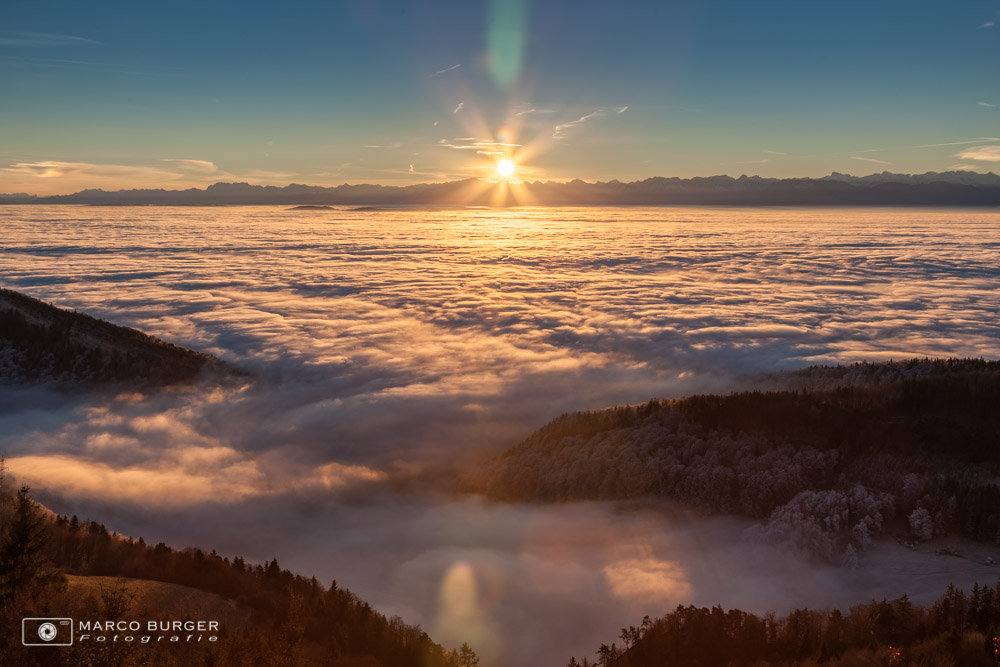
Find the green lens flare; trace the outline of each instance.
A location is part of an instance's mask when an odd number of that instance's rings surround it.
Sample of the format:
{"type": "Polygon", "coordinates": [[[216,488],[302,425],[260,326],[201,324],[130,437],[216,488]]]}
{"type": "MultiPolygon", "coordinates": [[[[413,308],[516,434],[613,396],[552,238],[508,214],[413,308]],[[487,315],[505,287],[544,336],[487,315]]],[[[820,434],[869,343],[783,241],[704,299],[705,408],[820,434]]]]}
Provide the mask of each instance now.
{"type": "Polygon", "coordinates": [[[490,4],[487,38],[487,48],[490,72],[497,83],[503,86],[509,86],[516,82],[521,73],[525,41],[525,30],[526,0],[492,0],[490,4]]]}

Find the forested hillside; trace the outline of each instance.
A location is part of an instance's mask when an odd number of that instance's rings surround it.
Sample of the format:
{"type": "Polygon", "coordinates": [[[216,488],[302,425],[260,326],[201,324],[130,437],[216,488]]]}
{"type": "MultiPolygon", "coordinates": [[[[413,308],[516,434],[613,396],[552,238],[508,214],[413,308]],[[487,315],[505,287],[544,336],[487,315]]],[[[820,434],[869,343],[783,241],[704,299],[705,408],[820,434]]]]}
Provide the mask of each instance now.
{"type": "Polygon", "coordinates": [[[869,545],[873,536],[895,526],[914,541],[954,532],[976,540],[1000,543],[1000,409],[1000,363],[977,360],[915,360],[906,362],[811,368],[788,377],[795,389],[698,396],[561,416],[466,478],[465,490],[504,500],[547,502],[592,499],[666,498],[706,512],[742,514],[763,520],[758,534],[764,539],[785,543],[826,560],[851,562],[856,553],[869,545]]]}
{"type": "Polygon", "coordinates": [[[0,288],[0,383],[46,382],[67,385],[83,384],[90,385],[125,382],[144,385],[162,385],[193,380],[206,370],[213,369],[233,373],[213,357],[165,342],[134,329],[118,326],[85,314],[60,309],[41,301],[14,291],[0,288]]]}
{"type": "Polygon", "coordinates": [[[475,657],[472,650],[446,651],[418,627],[407,625],[400,617],[387,618],[334,581],[328,586],[281,568],[276,560],[255,565],[198,549],[175,550],[161,543],[154,546],[109,532],[103,525],[63,516],[50,516],[30,499],[24,487],[16,495],[0,494],[0,665],[160,665],[164,666],[321,665],[368,667],[462,667],[475,657]],[[138,608],[135,586],[126,581],[99,588],[99,595],[81,595],[79,586],[67,589],[65,574],[123,577],[180,584],[218,595],[246,610],[249,621],[240,627],[222,626],[218,643],[123,644],[79,642],[68,648],[33,648],[20,645],[21,618],[67,616],[75,618],[141,621],[163,619],[165,610],[138,608]]]}
{"type": "Polygon", "coordinates": [[[622,628],[619,643],[600,645],[595,660],[571,658],[567,667],[690,667],[701,666],[764,667],[775,665],[786,667],[875,667],[917,665],[932,667],[995,667],[1000,640],[997,630],[1000,625],[1000,582],[994,588],[975,586],[969,595],[952,587],[929,608],[912,604],[906,596],[891,602],[884,600],[853,606],[848,612],[799,609],[781,618],[769,613],[763,617],[733,609],[682,607],[654,621],[647,616],[638,627],[622,628]]]}

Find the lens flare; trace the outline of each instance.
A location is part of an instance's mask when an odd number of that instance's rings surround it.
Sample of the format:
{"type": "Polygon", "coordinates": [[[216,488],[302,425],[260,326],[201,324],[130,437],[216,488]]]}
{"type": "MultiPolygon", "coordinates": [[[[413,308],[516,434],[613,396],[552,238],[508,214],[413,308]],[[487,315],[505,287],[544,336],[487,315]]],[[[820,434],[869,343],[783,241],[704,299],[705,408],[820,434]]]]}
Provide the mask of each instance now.
{"type": "Polygon", "coordinates": [[[434,636],[447,644],[456,645],[466,642],[476,647],[486,661],[495,656],[498,647],[495,642],[496,632],[483,606],[477,573],[470,563],[458,560],[446,570],[441,581],[438,605],[438,613],[434,631],[434,636]]]}

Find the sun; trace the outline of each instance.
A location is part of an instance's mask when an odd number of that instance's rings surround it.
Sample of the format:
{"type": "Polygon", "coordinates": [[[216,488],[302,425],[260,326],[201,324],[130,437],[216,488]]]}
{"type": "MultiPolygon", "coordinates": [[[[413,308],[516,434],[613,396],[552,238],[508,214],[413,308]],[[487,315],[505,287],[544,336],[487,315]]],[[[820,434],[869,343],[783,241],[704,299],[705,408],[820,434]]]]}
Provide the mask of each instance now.
{"type": "Polygon", "coordinates": [[[501,177],[506,178],[513,176],[515,169],[514,163],[509,159],[502,159],[497,163],[496,170],[501,177]]]}

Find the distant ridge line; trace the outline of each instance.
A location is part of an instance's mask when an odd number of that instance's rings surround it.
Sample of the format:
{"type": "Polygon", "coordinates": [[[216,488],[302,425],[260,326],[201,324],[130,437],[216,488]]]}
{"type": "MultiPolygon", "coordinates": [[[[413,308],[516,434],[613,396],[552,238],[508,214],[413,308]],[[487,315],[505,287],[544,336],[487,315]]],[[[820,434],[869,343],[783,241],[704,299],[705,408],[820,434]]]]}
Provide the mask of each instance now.
{"type": "Polygon", "coordinates": [[[23,194],[0,194],[0,204],[173,205],[506,205],[531,204],[552,206],[595,205],[884,206],[1000,206],[1000,175],[960,171],[911,175],[885,172],[859,177],[838,173],[820,178],[765,178],[757,176],[713,176],[684,179],[659,177],[625,183],[618,181],[525,182],[498,200],[495,187],[480,188],[477,179],[398,186],[370,184],[342,185],[329,187],[292,184],[283,187],[242,183],[217,183],[202,189],[192,188],[184,190],[144,189],[109,191],[90,189],[67,195],[40,196],[23,194]]]}

